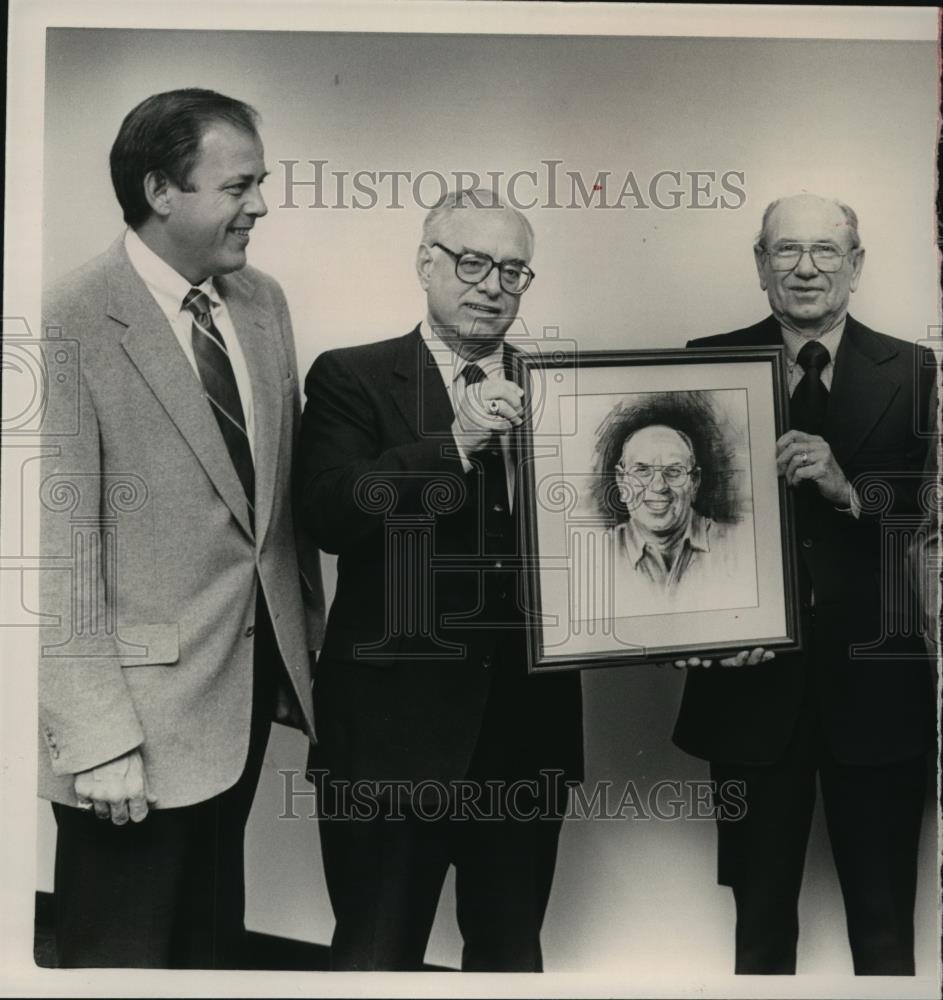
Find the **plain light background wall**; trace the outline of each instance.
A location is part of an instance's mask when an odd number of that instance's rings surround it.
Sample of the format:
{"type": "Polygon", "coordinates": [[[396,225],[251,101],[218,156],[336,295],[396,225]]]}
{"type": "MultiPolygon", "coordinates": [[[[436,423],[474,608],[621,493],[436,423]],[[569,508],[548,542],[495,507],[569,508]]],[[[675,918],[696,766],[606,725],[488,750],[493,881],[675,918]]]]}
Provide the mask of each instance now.
{"type": "MultiPolygon", "coordinates": [[[[937,61],[933,43],[699,39],[442,36],[56,29],[48,33],[44,173],[44,280],[49,283],[105,248],[123,229],[106,168],[108,151],[125,112],[149,94],[181,86],[205,86],[245,99],[260,111],[270,177],[264,186],[270,212],[251,236],[250,262],[280,279],[291,306],[302,373],[321,350],[406,333],[425,311],[413,264],[424,210],[404,187],[403,208],[310,209],[311,188],[295,189],[296,208],[286,208],[284,159],[300,160],[296,177],[310,179],[309,159],[327,160],[324,171],[461,171],[544,170],[541,160],[556,159],[591,186],[598,171],[611,171],[610,201],[631,169],[644,192],[657,171],[742,171],[746,200],[738,209],[622,209],[533,209],[537,280],[522,302],[522,315],[533,336],[552,326],[582,349],[678,347],[687,339],[753,323],[769,311],[756,279],[750,246],[768,200],[803,189],[840,197],[858,210],[868,259],[851,311],[870,326],[915,341],[939,322],[934,213],[937,61]]],[[[712,822],[570,822],[566,824],[544,936],[546,969],[653,974],[669,988],[732,969],[733,907],[728,890],[715,886],[712,822]]],[[[252,929],[326,943],[332,930],[314,822],[274,820],[281,807],[280,767],[302,767],[305,741],[277,726],[248,832],[248,922],[252,929]]],[[[643,793],[656,779],[706,778],[706,765],[680,754],[669,741],[683,677],[653,667],[585,672],[587,778],[634,782],[643,793]]],[[[851,973],[841,905],[820,816],[816,817],[801,905],[800,972],[851,973]]],[[[935,832],[930,813],[922,847],[917,922],[919,975],[935,969],[935,832]]],[[[427,960],[457,967],[461,949],[447,885],[427,960]]],[[[53,827],[48,806],[40,805],[40,889],[51,889],[53,827]]],[[[328,588],[333,586],[333,564],[324,559],[328,588]]],[[[431,181],[420,193],[429,201],[437,188],[431,181]]],[[[569,202],[568,182],[557,199],[569,202]]]]}

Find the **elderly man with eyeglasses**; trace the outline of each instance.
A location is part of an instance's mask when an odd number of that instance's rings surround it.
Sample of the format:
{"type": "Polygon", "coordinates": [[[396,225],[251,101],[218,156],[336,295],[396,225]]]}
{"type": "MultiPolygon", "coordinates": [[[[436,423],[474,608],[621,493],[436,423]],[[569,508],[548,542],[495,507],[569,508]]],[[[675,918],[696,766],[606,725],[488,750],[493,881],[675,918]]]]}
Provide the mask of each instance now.
{"type": "Polygon", "coordinates": [[[764,662],[737,660],[738,669],[709,669],[692,659],[674,738],[683,750],[708,761],[715,782],[742,781],[747,809],[741,820],[718,820],[718,881],[732,888],[736,905],[736,973],[789,974],[796,972],[799,893],[818,780],[843,897],[855,974],[914,975],[914,917],[918,843],[927,785],[927,752],[935,743],[935,695],[909,586],[899,526],[920,523],[928,438],[917,431],[936,378],[929,351],[869,329],[848,314],[848,303],[860,280],[864,259],[856,213],[845,204],[807,193],[774,201],[766,210],[754,251],[761,286],[773,313],[757,326],[692,342],[689,346],[783,346],[790,389],[790,429],[776,442],[779,471],[796,496],[803,651],[764,662]]]}
{"type": "Polygon", "coordinates": [[[577,674],[535,678],[527,676],[518,525],[520,480],[511,431],[525,419],[528,403],[514,377],[514,351],[504,340],[532,278],[533,232],[523,214],[493,201],[490,191],[455,192],[427,215],[416,259],[418,279],[426,295],[426,317],[406,336],[320,355],[307,377],[299,475],[304,510],[320,548],[338,554],[338,582],[315,682],[320,744],[311,762],[318,793],[322,856],[336,923],[331,948],[332,969],[383,970],[420,969],[448,865],[454,864],[458,924],[464,939],[463,971],[541,971],[540,931],[550,892],[568,782],[582,777],[581,686],[577,674]]]}
{"type": "Polygon", "coordinates": [[[598,476],[592,491],[598,511],[608,525],[604,546],[612,550],[597,565],[599,575],[587,589],[588,594],[611,593],[613,613],[619,617],[735,608],[754,605],[757,599],[752,518],[749,490],[738,459],[740,434],[716,407],[723,405],[710,393],[696,391],[635,393],[620,401],[598,428],[595,464],[598,476]]]}
{"type": "Polygon", "coordinates": [[[669,426],[654,424],[640,429],[625,439],[620,460],[616,467],[620,498],[631,515],[618,526],[619,548],[628,555],[634,569],[648,580],[667,591],[675,589],[687,570],[700,554],[710,551],[708,540],[711,523],[709,519],[697,513],[692,506],[700,480],[700,471],[695,459],[693,445],[687,435],[669,426]]]}

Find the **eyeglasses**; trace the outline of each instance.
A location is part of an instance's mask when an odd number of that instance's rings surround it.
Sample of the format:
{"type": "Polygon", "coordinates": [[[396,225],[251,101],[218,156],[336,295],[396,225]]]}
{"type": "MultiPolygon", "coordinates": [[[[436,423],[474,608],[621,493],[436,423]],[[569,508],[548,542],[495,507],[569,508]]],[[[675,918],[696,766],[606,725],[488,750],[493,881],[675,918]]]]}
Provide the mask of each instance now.
{"type": "Polygon", "coordinates": [[[638,483],[643,486],[648,486],[653,480],[656,472],[661,472],[664,483],[671,487],[681,486],[685,484],[690,476],[697,470],[697,466],[686,468],[680,464],[658,465],[634,464],[627,469],[620,460],[614,468],[621,477],[638,483]]]}
{"type": "Polygon", "coordinates": [[[793,270],[799,263],[803,254],[808,252],[814,267],[821,272],[830,273],[838,271],[842,266],[846,254],[833,245],[820,243],[807,244],[793,243],[779,244],[771,250],[764,250],[769,260],[772,270],[787,272],[793,270]]]}
{"type": "Polygon", "coordinates": [[[499,271],[499,279],[501,287],[508,294],[521,295],[529,286],[535,275],[531,269],[522,263],[510,261],[499,263],[488,255],[480,252],[470,251],[459,254],[436,242],[432,246],[441,249],[454,259],[456,277],[467,284],[477,284],[485,280],[496,267],[499,271]]]}

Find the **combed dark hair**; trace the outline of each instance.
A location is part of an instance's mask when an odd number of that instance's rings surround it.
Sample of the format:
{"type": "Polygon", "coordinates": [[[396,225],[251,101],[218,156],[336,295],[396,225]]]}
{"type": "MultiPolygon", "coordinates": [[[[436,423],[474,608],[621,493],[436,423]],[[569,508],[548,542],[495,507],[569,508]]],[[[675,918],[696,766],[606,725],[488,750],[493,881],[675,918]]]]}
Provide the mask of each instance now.
{"type": "Polygon", "coordinates": [[[110,169],[113,186],[127,225],[136,229],[151,215],[151,209],[144,194],[144,179],[150,171],[160,171],[181,190],[189,190],[190,175],[199,158],[201,140],[205,131],[215,123],[223,122],[250,133],[257,133],[259,115],[250,105],[210,90],[189,88],[160,93],[147,98],[130,111],[124,119],[110,152],[110,169]]]}
{"type": "Polygon", "coordinates": [[[740,520],[740,502],[735,480],[734,449],[705,391],[678,391],[658,393],[642,393],[619,405],[608,414],[597,432],[595,475],[591,490],[597,508],[608,523],[615,524],[629,519],[629,512],[619,498],[615,467],[621,456],[625,441],[637,431],[652,425],[664,425],[677,431],[687,438],[693,450],[695,464],[701,469],[701,482],[692,507],[701,514],[723,524],[740,520]]]}

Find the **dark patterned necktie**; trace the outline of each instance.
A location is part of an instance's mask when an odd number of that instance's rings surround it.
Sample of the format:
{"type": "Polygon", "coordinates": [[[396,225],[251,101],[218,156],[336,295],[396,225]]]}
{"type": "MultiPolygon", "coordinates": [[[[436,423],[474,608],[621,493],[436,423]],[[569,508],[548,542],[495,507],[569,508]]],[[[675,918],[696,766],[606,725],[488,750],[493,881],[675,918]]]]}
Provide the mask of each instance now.
{"type": "Polygon", "coordinates": [[[254,467],[245,418],[230,357],[222,335],[212,320],[209,296],[196,288],[191,288],[183,302],[183,307],[193,315],[192,344],[199,374],[207,397],[246,495],[250,525],[255,531],[254,516],[255,486],[254,467]]]}
{"type": "Polygon", "coordinates": [[[816,340],[808,340],[800,350],[797,360],[804,373],[791,398],[790,409],[791,424],[792,428],[811,434],[820,435],[824,427],[828,403],[829,392],[822,381],[821,374],[831,359],[828,349],[816,340]]]}
{"type": "MultiPolygon", "coordinates": [[[[491,508],[501,507],[499,513],[503,513],[507,506],[507,476],[501,442],[498,433],[493,433],[484,449],[469,457],[472,461],[480,464],[484,478],[483,497],[491,508]]],[[[486,374],[478,364],[472,362],[462,370],[466,388],[486,380],[486,374]]]]}

